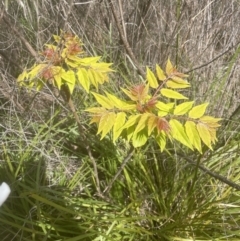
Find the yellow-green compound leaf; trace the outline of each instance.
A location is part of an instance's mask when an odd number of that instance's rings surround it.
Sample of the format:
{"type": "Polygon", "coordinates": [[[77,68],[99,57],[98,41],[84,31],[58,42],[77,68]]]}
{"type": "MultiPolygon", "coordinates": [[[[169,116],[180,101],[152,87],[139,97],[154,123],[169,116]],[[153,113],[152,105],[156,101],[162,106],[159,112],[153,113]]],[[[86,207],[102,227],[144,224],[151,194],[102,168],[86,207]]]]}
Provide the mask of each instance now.
{"type": "Polygon", "coordinates": [[[169,114],[173,108],[174,107],[174,103],[168,103],[166,104],[162,102],[158,101],[156,105],[154,106],[159,109],[158,114],[158,116],[163,117],[169,114]]]}
{"type": "Polygon", "coordinates": [[[188,99],[188,98],[177,92],[170,89],[162,88],[164,89],[161,89],[160,93],[165,97],[175,99],[188,99]]]}
{"type": "Polygon", "coordinates": [[[113,142],[115,142],[120,135],[122,131],[122,127],[125,123],[126,117],[126,113],[124,112],[120,112],[116,114],[116,117],[115,122],[113,128],[113,142]]]}
{"type": "Polygon", "coordinates": [[[147,67],[147,80],[149,84],[149,86],[153,88],[157,88],[158,87],[158,83],[156,78],[153,72],[147,67]]]}
{"type": "Polygon", "coordinates": [[[146,128],[142,130],[136,134],[134,132],[134,135],[132,137],[132,143],[135,148],[143,146],[147,141],[148,139],[147,131],[146,128]]]}
{"type": "Polygon", "coordinates": [[[115,123],[116,115],[114,112],[106,112],[101,118],[99,124],[98,131],[97,135],[98,134],[102,132],[101,139],[103,139],[109,132],[112,128],[115,123]]]}
{"type": "Polygon", "coordinates": [[[197,129],[200,137],[205,145],[211,149],[212,151],[211,140],[211,133],[209,131],[208,127],[205,125],[201,123],[198,123],[197,125],[197,129]]]}
{"type": "Polygon", "coordinates": [[[146,125],[148,118],[152,115],[149,113],[143,113],[145,114],[141,114],[141,116],[136,128],[134,134],[136,134],[146,127],[147,123],[146,125]]]}
{"type": "Polygon", "coordinates": [[[65,72],[62,74],[61,75],[62,79],[64,79],[66,84],[67,84],[67,85],[69,89],[71,95],[74,89],[76,80],[74,71],[70,70],[66,72],[65,72]]]}
{"type": "Polygon", "coordinates": [[[158,135],[157,135],[155,139],[160,148],[161,152],[163,152],[166,146],[166,136],[164,132],[162,132],[158,135]]]}
{"type": "Polygon", "coordinates": [[[201,118],[204,114],[209,103],[205,103],[200,105],[199,105],[192,108],[189,112],[189,117],[195,119],[201,118]]]}
{"type": "Polygon", "coordinates": [[[201,139],[200,138],[199,134],[197,130],[196,125],[193,121],[187,121],[185,124],[185,130],[191,144],[201,153],[202,153],[201,139]]]}
{"type": "Polygon", "coordinates": [[[192,102],[185,102],[176,106],[173,113],[175,115],[183,115],[185,114],[192,108],[194,101],[190,101],[192,102]]]}
{"type": "Polygon", "coordinates": [[[77,74],[78,80],[78,81],[83,88],[84,88],[87,93],[89,93],[90,86],[90,82],[88,76],[87,70],[84,68],[79,68],[76,74],[77,74]]]}
{"type": "Polygon", "coordinates": [[[103,107],[107,109],[113,109],[114,107],[114,105],[111,100],[110,100],[106,97],[102,95],[98,94],[94,92],[91,92],[94,96],[98,103],[103,107]]]}
{"type": "Polygon", "coordinates": [[[158,79],[162,81],[166,80],[166,77],[164,72],[160,67],[159,65],[156,65],[156,71],[158,79]]]}
{"type": "Polygon", "coordinates": [[[183,126],[178,120],[173,119],[169,121],[169,125],[170,123],[172,137],[191,149],[193,149],[191,142],[190,143],[189,139],[186,134],[185,130],[183,126]]]}

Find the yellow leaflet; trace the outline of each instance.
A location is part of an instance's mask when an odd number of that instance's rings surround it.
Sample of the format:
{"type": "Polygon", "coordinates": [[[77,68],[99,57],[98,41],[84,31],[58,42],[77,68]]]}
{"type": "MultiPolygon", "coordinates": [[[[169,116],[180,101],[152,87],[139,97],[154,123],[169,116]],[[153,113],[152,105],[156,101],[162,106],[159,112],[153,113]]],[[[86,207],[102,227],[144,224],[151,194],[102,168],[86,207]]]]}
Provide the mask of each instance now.
{"type": "Polygon", "coordinates": [[[141,114],[141,116],[137,126],[134,132],[134,134],[136,134],[146,127],[146,123],[148,119],[151,115],[150,113],[143,113],[145,114],[141,114]]]}
{"type": "Polygon", "coordinates": [[[67,58],[72,61],[74,62],[72,63],[79,65],[81,62],[82,58],[80,58],[75,55],[67,55],[67,58]]]}
{"type": "Polygon", "coordinates": [[[91,124],[95,123],[98,124],[100,122],[101,116],[102,115],[94,115],[91,120],[90,123],[91,124]]]}
{"type": "Polygon", "coordinates": [[[98,90],[98,81],[95,74],[95,71],[91,69],[88,69],[88,77],[90,82],[94,85],[97,90],[98,90]]]}
{"type": "Polygon", "coordinates": [[[102,72],[113,72],[114,70],[110,68],[109,67],[113,64],[111,63],[105,63],[99,62],[101,63],[92,63],[88,66],[94,69],[95,71],[102,72]]]}
{"type": "Polygon", "coordinates": [[[119,109],[125,111],[136,110],[137,106],[136,108],[136,104],[130,104],[126,103],[119,109]]]}
{"type": "Polygon", "coordinates": [[[155,106],[159,109],[158,114],[158,116],[163,117],[169,114],[173,108],[174,107],[174,103],[169,103],[165,104],[165,103],[159,101],[155,106]]]}
{"type": "Polygon", "coordinates": [[[122,131],[122,127],[125,123],[126,117],[126,113],[124,112],[120,112],[118,113],[117,113],[115,121],[113,128],[113,142],[115,142],[120,135],[122,131]]]}
{"type": "Polygon", "coordinates": [[[99,79],[98,80],[99,84],[103,84],[104,82],[108,80],[109,79],[105,77],[108,75],[100,72],[96,72],[96,76],[97,75],[99,79]]]}
{"type": "MultiPolygon", "coordinates": [[[[177,76],[171,76],[171,80],[177,83],[182,84],[186,84],[190,85],[190,83],[188,81],[181,78],[177,76]]],[[[174,74],[178,74],[185,75],[181,73],[176,73],[174,74]]],[[[187,74],[186,76],[188,76],[187,74]]]]}
{"type": "Polygon", "coordinates": [[[71,95],[74,89],[76,80],[75,75],[75,73],[71,70],[68,71],[61,74],[62,79],[64,79],[66,84],[67,84],[71,95]]]}
{"type": "Polygon", "coordinates": [[[91,57],[81,58],[79,62],[79,64],[83,65],[87,66],[85,65],[89,66],[89,64],[94,63],[95,63],[101,59],[101,56],[97,56],[95,57],[91,57]]]}
{"type": "Polygon", "coordinates": [[[184,145],[188,147],[193,150],[192,144],[190,143],[189,139],[186,134],[185,131],[184,127],[183,126],[178,120],[173,119],[172,118],[169,122],[171,129],[171,131],[172,137],[180,142],[184,145]]]}
{"type": "Polygon", "coordinates": [[[76,68],[79,66],[78,64],[67,59],[62,55],[62,56],[65,60],[65,62],[69,67],[76,68]]]}
{"type": "Polygon", "coordinates": [[[222,120],[222,118],[215,118],[211,116],[204,116],[199,119],[202,121],[203,121],[211,123],[215,123],[222,120]]]}
{"type": "Polygon", "coordinates": [[[174,69],[174,68],[170,60],[168,59],[166,66],[166,72],[169,77],[172,73],[174,69]]]}
{"type": "Polygon", "coordinates": [[[109,132],[112,128],[115,122],[116,116],[117,115],[113,112],[106,112],[106,114],[102,116],[99,123],[98,131],[97,135],[98,134],[102,132],[101,139],[103,139],[109,132]]]}
{"type": "Polygon", "coordinates": [[[136,115],[131,115],[128,120],[124,125],[122,128],[122,129],[126,129],[132,126],[137,123],[141,115],[142,114],[138,114],[136,115]]]}
{"type": "Polygon", "coordinates": [[[108,99],[112,101],[113,105],[119,109],[121,109],[121,108],[125,103],[121,100],[117,98],[117,97],[113,95],[108,93],[108,92],[105,91],[106,96],[107,94],[108,99]]]}
{"type": "Polygon", "coordinates": [[[167,104],[160,101],[158,101],[155,106],[161,111],[168,112],[170,112],[174,105],[174,103],[167,103],[167,104]]]}
{"type": "Polygon", "coordinates": [[[62,74],[66,73],[65,72],[65,70],[60,67],[56,66],[54,66],[53,68],[52,66],[53,75],[55,82],[55,87],[56,85],[59,90],[60,90],[62,85],[62,74]]]}
{"type": "Polygon", "coordinates": [[[166,136],[164,132],[162,130],[161,133],[158,135],[157,135],[155,139],[158,144],[160,148],[161,152],[163,152],[166,146],[166,136]]]}
{"type": "Polygon", "coordinates": [[[146,75],[147,79],[147,80],[149,84],[149,86],[156,89],[158,87],[158,83],[156,78],[153,72],[147,67],[147,77],[146,75]]]}
{"type": "Polygon", "coordinates": [[[25,70],[18,76],[17,81],[21,82],[25,80],[26,79],[28,79],[28,72],[25,70]]]}
{"type": "Polygon", "coordinates": [[[147,141],[148,138],[146,128],[137,133],[136,134],[134,133],[132,137],[132,143],[135,148],[143,146],[147,141]]]}
{"type": "Polygon", "coordinates": [[[201,123],[198,123],[197,125],[197,129],[200,137],[205,145],[209,147],[212,151],[211,140],[211,135],[208,128],[207,127],[207,126],[201,123]]]}
{"type": "MultiPolygon", "coordinates": [[[[37,81],[36,90],[39,91],[43,88],[44,85],[42,81],[40,80],[41,81],[37,81]]],[[[34,83],[31,84],[33,85],[28,87],[33,87],[34,83]]]]}
{"type": "Polygon", "coordinates": [[[162,81],[166,80],[166,77],[163,70],[161,69],[159,65],[156,65],[156,71],[158,79],[162,81]]]}
{"type": "Polygon", "coordinates": [[[217,140],[216,135],[216,129],[210,128],[209,127],[209,131],[211,138],[211,142],[215,144],[217,140]]]}
{"type": "Polygon", "coordinates": [[[101,73],[94,70],[91,70],[92,75],[94,78],[94,79],[98,86],[98,84],[103,84],[105,79],[105,76],[101,73]]]}
{"type": "Polygon", "coordinates": [[[130,91],[126,89],[122,88],[120,89],[133,101],[137,101],[138,99],[138,97],[134,95],[132,95],[130,91]]]}
{"type": "Polygon", "coordinates": [[[128,143],[130,141],[133,135],[135,128],[135,126],[130,126],[130,127],[126,129],[127,137],[128,143]]]}
{"type": "Polygon", "coordinates": [[[167,81],[166,84],[167,87],[175,89],[181,89],[190,87],[190,84],[188,82],[181,79],[180,78],[176,77],[172,77],[171,80],[167,81]],[[177,81],[173,80],[176,78],[180,79],[178,80],[180,81],[177,81]],[[182,80],[181,82],[180,80],[182,80]]]}
{"type": "Polygon", "coordinates": [[[185,124],[185,130],[191,144],[201,153],[202,153],[202,151],[201,140],[198,132],[196,128],[196,124],[192,121],[187,121],[185,124]]]}
{"type": "Polygon", "coordinates": [[[212,128],[216,128],[222,126],[217,122],[221,120],[221,118],[216,118],[209,116],[204,116],[200,118],[200,121],[205,124],[209,127],[212,128]]]}
{"type": "Polygon", "coordinates": [[[175,115],[183,115],[185,114],[192,108],[194,101],[190,101],[192,102],[185,102],[176,106],[173,113],[175,115]]]}
{"type": "Polygon", "coordinates": [[[110,100],[106,97],[102,95],[98,94],[94,92],[91,92],[94,96],[98,103],[104,107],[104,108],[109,109],[113,109],[114,107],[114,105],[111,100],[110,100]]]}
{"type": "Polygon", "coordinates": [[[33,67],[29,73],[28,72],[28,77],[29,75],[30,79],[36,78],[40,73],[41,75],[41,71],[43,71],[45,67],[46,69],[49,68],[51,67],[49,66],[48,68],[48,65],[46,64],[40,64],[38,65],[33,67]]]}
{"type": "Polygon", "coordinates": [[[189,111],[189,115],[187,115],[191,118],[195,119],[199,118],[203,116],[209,103],[205,103],[194,107],[189,111]]]}
{"type": "Polygon", "coordinates": [[[177,92],[169,89],[164,88],[160,90],[160,93],[165,97],[175,99],[188,99],[188,98],[177,92]]]}
{"type": "Polygon", "coordinates": [[[61,39],[61,37],[57,35],[53,35],[54,40],[58,43],[61,39]]]}
{"type": "Polygon", "coordinates": [[[88,94],[89,92],[90,86],[90,82],[88,76],[87,70],[84,68],[79,68],[76,74],[78,79],[78,81],[86,91],[88,94]]]}

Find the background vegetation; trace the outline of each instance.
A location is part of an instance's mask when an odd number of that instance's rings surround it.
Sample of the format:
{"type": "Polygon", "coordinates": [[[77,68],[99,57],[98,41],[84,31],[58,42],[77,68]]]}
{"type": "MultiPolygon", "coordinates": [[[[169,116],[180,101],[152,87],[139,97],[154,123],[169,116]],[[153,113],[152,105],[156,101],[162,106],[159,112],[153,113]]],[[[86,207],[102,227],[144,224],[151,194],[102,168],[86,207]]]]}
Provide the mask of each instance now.
{"type": "Polygon", "coordinates": [[[0,240],[64,240],[68,241],[87,240],[182,240],[240,240],[240,200],[239,195],[240,159],[239,154],[240,80],[240,2],[236,0],[204,0],[200,1],[180,0],[171,1],[161,0],[122,1],[118,0],[72,1],[42,0],[2,0],[0,7],[0,98],[1,105],[0,120],[1,139],[0,182],[5,181],[11,186],[12,192],[8,200],[0,209],[0,240]],[[89,55],[102,55],[105,62],[112,62],[116,72],[104,88],[118,93],[120,87],[140,82],[139,70],[145,70],[145,66],[153,67],[157,63],[164,67],[168,56],[181,71],[190,75],[191,87],[186,94],[198,103],[209,101],[209,115],[223,118],[222,127],[218,133],[218,142],[213,151],[205,151],[203,155],[188,150],[176,143],[168,146],[167,151],[160,153],[159,147],[150,141],[144,148],[139,149],[132,155],[129,144],[122,141],[113,146],[110,139],[99,140],[94,126],[89,126],[89,118],[83,110],[94,105],[94,99],[78,89],[74,94],[74,100],[83,127],[87,129],[90,146],[86,149],[86,145],[78,131],[77,124],[69,108],[50,86],[39,93],[33,91],[29,92],[17,86],[16,79],[25,67],[31,66],[38,58],[37,53],[43,50],[44,44],[52,41],[52,34],[59,34],[61,29],[73,32],[83,40],[85,49],[89,55]],[[107,195],[99,196],[99,188],[102,193],[106,189],[127,156],[131,157],[107,195]],[[216,178],[210,172],[220,175],[235,184],[235,188],[216,178]],[[97,163],[98,179],[94,168],[92,160],[97,163]]]}

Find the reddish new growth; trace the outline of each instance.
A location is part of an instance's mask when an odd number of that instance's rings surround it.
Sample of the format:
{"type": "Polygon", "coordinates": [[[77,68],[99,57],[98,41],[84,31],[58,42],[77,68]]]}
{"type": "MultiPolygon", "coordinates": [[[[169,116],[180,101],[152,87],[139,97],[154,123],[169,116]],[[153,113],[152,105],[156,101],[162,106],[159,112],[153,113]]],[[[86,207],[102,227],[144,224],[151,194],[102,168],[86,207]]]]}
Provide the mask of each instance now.
{"type": "Polygon", "coordinates": [[[68,54],[72,55],[76,55],[82,52],[82,49],[79,43],[75,42],[73,42],[68,46],[67,50],[68,54]]]}
{"type": "Polygon", "coordinates": [[[142,101],[146,98],[147,94],[147,92],[144,84],[140,84],[140,85],[133,86],[130,91],[132,95],[132,96],[136,97],[136,100],[141,101],[142,101]]]}
{"type": "Polygon", "coordinates": [[[157,99],[154,97],[152,98],[144,104],[138,103],[137,106],[137,110],[142,113],[147,112],[151,112],[154,108],[157,102],[157,99]]]}
{"type": "Polygon", "coordinates": [[[41,73],[41,78],[45,79],[46,80],[52,80],[53,78],[53,73],[51,69],[52,68],[48,68],[44,69],[41,73]]]}
{"type": "Polygon", "coordinates": [[[162,130],[163,131],[166,133],[169,133],[170,129],[169,123],[168,123],[166,119],[159,117],[158,116],[156,126],[159,134],[162,130]]]}
{"type": "Polygon", "coordinates": [[[42,55],[46,57],[46,59],[52,62],[54,64],[52,65],[57,65],[61,62],[61,58],[57,52],[52,48],[49,48],[45,49],[42,53],[42,55]]]}

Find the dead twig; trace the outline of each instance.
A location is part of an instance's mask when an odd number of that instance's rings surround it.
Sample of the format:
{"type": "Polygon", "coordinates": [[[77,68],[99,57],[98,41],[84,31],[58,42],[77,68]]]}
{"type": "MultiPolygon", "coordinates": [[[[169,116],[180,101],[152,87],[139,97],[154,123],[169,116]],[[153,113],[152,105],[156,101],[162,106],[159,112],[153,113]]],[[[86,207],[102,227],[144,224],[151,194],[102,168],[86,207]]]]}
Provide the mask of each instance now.
{"type": "Polygon", "coordinates": [[[135,150],[133,146],[132,145],[128,153],[128,154],[125,158],[120,167],[118,170],[118,171],[112,179],[110,183],[108,185],[104,190],[103,193],[106,194],[104,193],[108,194],[111,189],[113,184],[121,173],[126,165],[133,155],[135,150]]]}
{"type": "Polygon", "coordinates": [[[112,13],[114,17],[114,19],[116,23],[119,34],[125,48],[127,53],[137,69],[139,74],[144,78],[145,78],[145,73],[144,71],[137,60],[128,42],[127,38],[125,38],[125,36],[123,28],[121,25],[121,21],[119,19],[116,11],[113,4],[112,0],[108,0],[108,2],[111,8],[112,13]]]}

